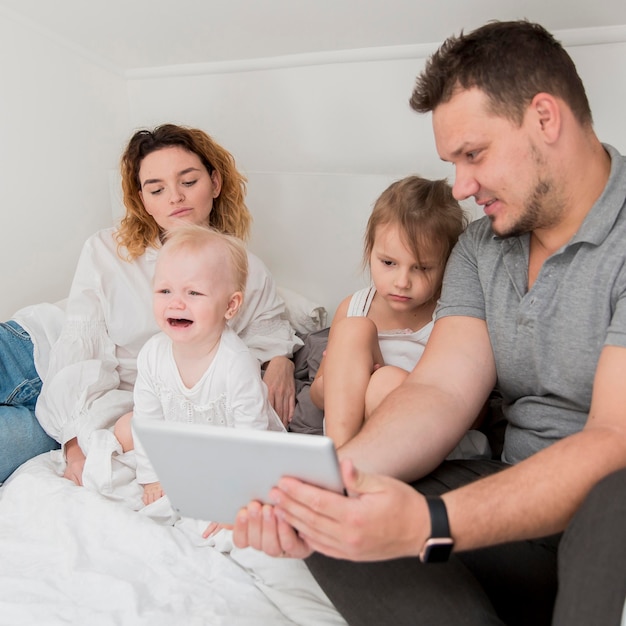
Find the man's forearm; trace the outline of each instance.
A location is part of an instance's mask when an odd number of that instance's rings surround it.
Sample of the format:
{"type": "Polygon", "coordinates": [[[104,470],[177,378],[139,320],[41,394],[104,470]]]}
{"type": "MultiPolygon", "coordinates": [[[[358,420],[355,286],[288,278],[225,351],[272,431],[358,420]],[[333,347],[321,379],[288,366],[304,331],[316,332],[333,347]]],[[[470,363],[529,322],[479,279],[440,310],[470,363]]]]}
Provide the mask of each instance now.
{"type": "Polygon", "coordinates": [[[622,434],[608,428],[583,430],[558,442],[511,468],[448,493],[444,496],[456,549],[467,550],[505,542],[547,536],[563,530],[590,490],[601,478],[626,465],[626,441],[622,434]]]}
{"type": "Polygon", "coordinates": [[[466,432],[473,420],[472,409],[461,411],[450,395],[433,388],[406,382],[384,400],[356,437],[340,448],[339,458],[352,460],[355,466],[364,471],[388,475],[407,481],[413,481],[429,473],[441,463],[466,432]]]}

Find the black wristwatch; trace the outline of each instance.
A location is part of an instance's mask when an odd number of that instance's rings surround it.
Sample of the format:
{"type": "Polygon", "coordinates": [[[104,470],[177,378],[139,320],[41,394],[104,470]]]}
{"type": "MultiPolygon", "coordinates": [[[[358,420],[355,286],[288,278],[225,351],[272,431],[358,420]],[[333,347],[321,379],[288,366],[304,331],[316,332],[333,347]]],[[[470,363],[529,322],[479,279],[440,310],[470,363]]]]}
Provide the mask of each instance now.
{"type": "Polygon", "coordinates": [[[449,525],[446,507],[444,501],[438,496],[425,496],[429,510],[431,522],[431,535],[424,544],[419,556],[420,560],[424,563],[435,563],[448,561],[450,555],[453,549],[454,543],[450,533],[449,525]]]}

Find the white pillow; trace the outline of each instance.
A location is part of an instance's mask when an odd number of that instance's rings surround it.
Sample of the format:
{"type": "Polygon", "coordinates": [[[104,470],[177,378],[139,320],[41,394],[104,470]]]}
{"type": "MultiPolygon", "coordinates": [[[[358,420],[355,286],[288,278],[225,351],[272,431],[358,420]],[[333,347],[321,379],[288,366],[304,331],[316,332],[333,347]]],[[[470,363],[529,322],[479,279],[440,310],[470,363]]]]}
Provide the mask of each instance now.
{"type": "Polygon", "coordinates": [[[321,305],[313,302],[304,296],[287,288],[277,287],[278,295],[284,300],[286,307],[285,316],[295,330],[303,335],[320,330],[326,327],[327,319],[327,310],[321,305]]]}

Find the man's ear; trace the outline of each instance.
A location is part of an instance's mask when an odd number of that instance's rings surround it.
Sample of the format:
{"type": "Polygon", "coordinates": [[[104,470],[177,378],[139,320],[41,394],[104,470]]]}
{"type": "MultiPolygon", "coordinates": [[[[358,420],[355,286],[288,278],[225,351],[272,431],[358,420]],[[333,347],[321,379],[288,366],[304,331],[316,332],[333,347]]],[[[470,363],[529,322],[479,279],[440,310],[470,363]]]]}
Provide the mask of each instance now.
{"type": "Polygon", "coordinates": [[[233,318],[241,306],[243,301],[243,293],[240,291],[236,291],[230,296],[228,305],[227,309],[225,313],[225,319],[229,320],[233,318]]]}
{"type": "Polygon", "coordinates": [[[530,109],[532,115],[538,126],[539,131],[546,142],[553,143],[560,135],[562,119],[561,114],[561,107],[563,104],[554,96],[548,93],[541,92],[536,94],[531,102],[530,109]]]}

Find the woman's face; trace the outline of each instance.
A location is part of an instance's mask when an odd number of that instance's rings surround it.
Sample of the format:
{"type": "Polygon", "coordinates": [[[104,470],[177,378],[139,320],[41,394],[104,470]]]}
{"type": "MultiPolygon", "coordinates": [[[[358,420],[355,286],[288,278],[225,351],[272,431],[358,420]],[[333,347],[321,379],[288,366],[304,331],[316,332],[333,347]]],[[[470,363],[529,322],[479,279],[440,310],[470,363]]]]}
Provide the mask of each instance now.
{"type": "Polygon", "coordinates": [[[140,189],[139,193],[145,209],[154,219],[160,228],[165,231],[174,229],[182,223],[207,224],[213,205],[214,199],[218,197],[221,189],[221,178],[216,169],[211,175],[196,154],[178,146],[163,148],[149,154],[141,161],[139,172],[140,189]]]}

